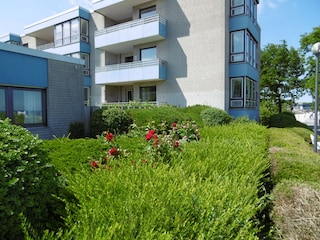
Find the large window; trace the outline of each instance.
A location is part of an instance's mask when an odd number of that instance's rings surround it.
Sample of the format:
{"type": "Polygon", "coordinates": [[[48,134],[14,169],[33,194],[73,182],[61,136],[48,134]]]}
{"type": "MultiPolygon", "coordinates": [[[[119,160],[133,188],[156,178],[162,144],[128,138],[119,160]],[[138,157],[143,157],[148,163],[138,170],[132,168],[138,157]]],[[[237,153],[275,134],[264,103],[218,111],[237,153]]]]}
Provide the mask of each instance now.
{"type": "Polygon", "coordinates": [[[237,31],[231,32],[231,38],[230,53],[231,51],[230,60],[232,62],[243,62],[245,61],[251,65],[255,68],[259,67],[258,66],[258,56],[257,58],[258,46],[257,41],[253,38],[249,31],[245,30],[241,30],[237,31]]]}
{"type": "Polygon", "coordinates": [[[155,15],[156,13],[156,6],[152,6],[152,7],[145,8],[140,10],[140,18],[143,18],[155,15]]]}
{"type": "Polygon", "coordinates": [[[88,20],[87,20],[80,18],[76,18],[69,21],[59,24],[55,26],[54,37],[55,46],[59,46],[66,45],[72,43],[81,41],[86,42],[88,42],[89,32],[89,25],[88,20]]]}
{"type": "Polygon", "coordinates": [[[257,98],[258,94],[256,85],[256,81],[255,81],[248,77],[237,77],[235,78],[231,78],[230,87],[231,87],[230,92],[230,107],[233,108],[256,108],[257,106],[257,98]]]}
{"type": "Polygon", "coordinates": [[[155,47],[151,47],[149,48],[145,48],[140,50],[140,55],[141,61],[143,61],[152,60],[157,58],[157,48],[155,47]]]}
{"type": "Polygon", "coordinates": [[[14,87],[5,87],[0,89],[0,117],[3,115],[7,116],[11,119],[13,123],[20,125],[41,125],[46,124],[45,90],[39,89],[13,88],[14,87]]]}
{"type": "Polygon", "coordinates": [[[155,102],[156,100],[156,86],[149,86],[147,87],[140,87],[140,98],[142,102],[155,102]]]}

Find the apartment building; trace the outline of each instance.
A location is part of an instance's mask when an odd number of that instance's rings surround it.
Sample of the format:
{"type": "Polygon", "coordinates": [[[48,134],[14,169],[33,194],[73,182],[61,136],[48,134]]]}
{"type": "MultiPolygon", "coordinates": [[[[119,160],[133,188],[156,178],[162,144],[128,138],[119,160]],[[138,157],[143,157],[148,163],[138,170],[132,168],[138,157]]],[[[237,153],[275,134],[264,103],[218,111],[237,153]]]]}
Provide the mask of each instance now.
{"type": "Polygon", "coordinates": [[[21,37],[21,44],[28,47],[63,55],[84,59],[84,87],[85,105],[94,106],[100,106],[105,103],[111,103],[135,101],[165,103],[182,107],[200,104],[219,108],[236,117],[243,116],[248,116],[252,119],[259,120],[259,68],[260,30],[257,20],[257,10],[258,0],[116,0],[92,0],[93,8],[88,10],[81,7],[74,8],[25,27],[25,35],[21,37]]]}

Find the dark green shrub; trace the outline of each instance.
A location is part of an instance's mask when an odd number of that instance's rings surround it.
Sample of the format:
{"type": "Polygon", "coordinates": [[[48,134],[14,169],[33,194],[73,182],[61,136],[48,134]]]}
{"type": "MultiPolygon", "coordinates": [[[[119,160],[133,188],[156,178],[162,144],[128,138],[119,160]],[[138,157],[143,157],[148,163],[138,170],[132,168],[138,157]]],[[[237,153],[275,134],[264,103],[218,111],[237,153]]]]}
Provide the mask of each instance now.
{"type": "Polygon", "coordinates": [[[72,139],[82,138],[85,137],[85,130],[84,123],[82,122],[74,122],[69,124],[69,130],[70,136],[68,136],[72,139]]]}
{"type": "Polygon", "coordinates": [[[63,225],[62,217],[65,217],[64,213],[65,206],[61,199],[64,193],[64,188],[59,183],[60,179],[56,170],[48,163],[48,159],[46,153],[41,146],[41,140],[31,134],[25,128],[11,124],[9,119],[4,120],[0,120],[0,219],[0,239],[24,239],[24,232],[29,230],[33,233],[40,235],[45,229],[56,230],[63,225]],[[32,229],[22,229],[22,222],[28,225],[32,229]]]}
{"type": "Polygon", "coordinates": [[[226,111],[216,108],[208,108],[204,110],[203,110],[200,115],[205,125],[208,126],[224,125],[230,123],[233,119],[226,111]]]}
{"type": "Polygon", "coordinates": [[[264,125],[265,126],[269,126],[269,121],[271,116],[277,114],[278,112],[277,106],[272,102],[271,101],[263,100],[260,104],[260,124],[264,125]]]}
{"type": "Polygon", "coordinates": [[[104,130],[109,132],[111,133],[118,134],[127,133],[130,127],[130,126],[133,122],[133,120],[126,111],[121,109],[116,108],[113,108],[109,109],[103,110],[102,114],[102,118],[105,126],[104,130]]]}
{"type": "Polygon", "coordinates": [[[133,118],[135,123],[139,126],[144,126],[151,122],[153,122],[156,124],[161,124],[162,122],[166,122],[170,124],[174,122],[179,122],[184,121],[191,120],[190,117],[179,108],[171,106],[161,106],[156,108],[150,109],[132,109],[128,110],[128,112],[132,117],[133,118]]]}
{"type": "Polygon", "coordinates": [[[100,108],[92,112],[90,119],[90,137],[91,137],[95,138],[97,135],[101,135],[102,132],[106,130],[106,126],[104,122],[102,116],[102,112],[103,114],[104,109],[100,108]]]}
{"type": "Polygon", "coordinates": [[[306,125],[296,120],[296,119],[293,113],[289,112],[282,112],[284,113],[276,114],[270,116],[269,121],[269,127],[276,127],[280,128],[289,127],[300,127],[309,129],[310,128],[306,125]]]}

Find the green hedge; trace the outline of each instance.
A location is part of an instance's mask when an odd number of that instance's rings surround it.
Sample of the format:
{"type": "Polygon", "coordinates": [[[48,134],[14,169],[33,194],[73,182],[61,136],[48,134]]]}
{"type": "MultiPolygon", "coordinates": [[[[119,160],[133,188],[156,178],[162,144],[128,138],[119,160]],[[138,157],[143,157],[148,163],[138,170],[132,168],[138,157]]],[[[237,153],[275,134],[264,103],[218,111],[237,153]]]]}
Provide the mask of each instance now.
{"type": "MultiPolygon", "coordinates": [[[[261,195],[263,188],[263,180],[267,175],[270,161],[267,157],[267,136],[265,127],[252,123],[200,128],[201,140],[196,142],[186,143],[180,156],[169,163],[161,163],[154,165],[141,161],[145,156],[139,148],[139,154],[127,159],[117,160],[113,168],[90,170],[90,167],[77,170],[67,175],[70,184],[70,188],[79,201],[80,209],[66,220],[71,231],[59,233],[62,239],[213,239],[257,239],[261,235],[258,215],[262,213],[266,204],[266,196],[261,195]]],[[[85,153],[76,156],[83,156],[82,161],[88,157],[85,153]]],[[[62,156],[57,161],[65,162],[66,158],[62,156]]],[[[66,144],[62,144],[58,149],[67,148],[66,144]]],[[[131,141],[139,141],[139,139],[126,138],[131,141]]],[[[102,141],[96,140],[96,144],[100,145],[102,141]]],[[[122,137],[121,144],[127,139],[122,137]]],[[[98,149],[91,149],[97,154],[98,149]]],[[[53,232],[50,236],[58,236],[53,232]]]]}

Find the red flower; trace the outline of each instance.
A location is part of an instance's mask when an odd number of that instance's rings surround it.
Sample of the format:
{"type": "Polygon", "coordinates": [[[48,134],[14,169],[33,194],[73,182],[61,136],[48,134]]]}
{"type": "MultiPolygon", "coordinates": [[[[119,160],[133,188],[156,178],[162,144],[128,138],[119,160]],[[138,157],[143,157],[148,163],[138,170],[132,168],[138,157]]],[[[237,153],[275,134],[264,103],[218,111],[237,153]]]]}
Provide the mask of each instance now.
{"type": "Polygon", "coordinates": [[[177,123],[172,123],[172,127],[175,128],[177,127],[177,123]]]}
{"type": "Polygon", "coordinates": [[[146,133],[146,137],[145,137],[148,142],[152,137],[153,139],[155,135],[156,137],[155,132],[157,131],[153,130],[149,130],[147,134],[146,133]]]}
{"type": "Polygon", "coordinates": [[[90,163],[93,168],[98,168],[99,167],[97,162],[95,161],[91,161],[90,163]]]}
{"type": "Polygon", "coordinates": [[[115,136],[111,133],[110,133],[106,135],[106,139],[109,141],[112,141],[114,137],[115,136]]]}
{"type": "Polygon", "coordinates": [[[119,155],[119,153],[118,149],[114,147],[115,148],[111,148],[109,151],[109,154],[113,156],[115,156],[119,155]]]}
{"type": "Polygon", "coordinates": [[[174,143],[174,147],[177,147],[175,148],[179,147],[179,141],[175,141],[174,143]]]}

